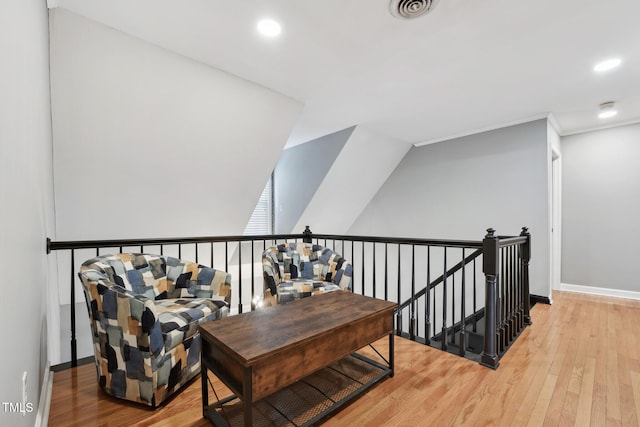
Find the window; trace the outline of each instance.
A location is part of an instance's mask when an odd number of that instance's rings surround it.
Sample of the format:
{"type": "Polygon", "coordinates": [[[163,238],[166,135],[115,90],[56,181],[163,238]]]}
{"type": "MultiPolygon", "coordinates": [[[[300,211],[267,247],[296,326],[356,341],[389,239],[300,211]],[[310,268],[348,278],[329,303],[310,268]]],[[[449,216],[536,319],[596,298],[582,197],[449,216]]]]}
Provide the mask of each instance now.
{"type": "Polygon", "coordinates": [[[259,235],[272,234],[273,226],[273,173],[272,173],[261,195],[245,229],[243,235],[259,235]]]}

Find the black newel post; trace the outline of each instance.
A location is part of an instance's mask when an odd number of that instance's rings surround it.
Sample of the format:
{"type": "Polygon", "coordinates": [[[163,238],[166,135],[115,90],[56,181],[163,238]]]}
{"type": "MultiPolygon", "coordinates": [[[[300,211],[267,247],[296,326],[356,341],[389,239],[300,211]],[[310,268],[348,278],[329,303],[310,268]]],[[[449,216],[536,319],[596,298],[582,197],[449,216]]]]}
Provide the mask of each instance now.
{"type": "Polygon", "coordinates": [[[521,259],[523,288],[524,320],[526,325],[532,325],[530,314],[530,299],[529,276],[529,264],[531,253],[531,237],[527,227],[523,227],[520,236],[527,236],[527,242],[522,245],[522,254],[521,259]]]}
{"type": "Polygon", "coordinates": [[[304,227],[306,228],[305,229],[302,234],[303,234],[303,242],[306,243],[312,243],[312,232],[309,227],[308,225],[304,227]]]}
{"type": "Polygon", "coordinates": [[[489,228],[483,242],[483,271],[485,275],[486,286],[485,295],[485,318],[484,347],[480,363],[485,366],[495,369],[498,367],[499,361],[497,353],[497,282],[499,267],[499,252],[498,239],[493,228],[489,228]]]}

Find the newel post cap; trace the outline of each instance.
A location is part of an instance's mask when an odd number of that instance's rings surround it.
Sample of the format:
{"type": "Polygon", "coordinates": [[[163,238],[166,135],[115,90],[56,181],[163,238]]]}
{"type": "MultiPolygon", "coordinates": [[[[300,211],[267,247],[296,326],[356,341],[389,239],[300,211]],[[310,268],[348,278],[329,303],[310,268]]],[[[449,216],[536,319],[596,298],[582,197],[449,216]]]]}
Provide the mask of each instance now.
{"type": "Polygon", "coordinates": [[[487,231],[487,235],[484,237],[487,239],[494,239],[496,238],[495,234],[496,230],[492,228],[489,228],[485,231],[487,231]]]}

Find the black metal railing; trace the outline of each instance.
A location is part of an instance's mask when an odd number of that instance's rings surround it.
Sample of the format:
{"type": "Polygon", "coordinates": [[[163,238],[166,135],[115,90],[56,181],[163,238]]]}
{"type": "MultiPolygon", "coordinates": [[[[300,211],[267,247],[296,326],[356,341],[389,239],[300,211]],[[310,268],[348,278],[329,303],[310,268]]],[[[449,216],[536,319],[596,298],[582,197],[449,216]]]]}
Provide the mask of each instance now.
{"type": "Polygon", "coordinates": [[[95,256],[116,252],[157,253],[190,260],[229,272],[232,276],[232,314],[253,310],[255,300],[263,294],[262,253],[267,247],[294,241],[311,241],[339,252],[353,264],[352,291],[368,296],[397,302],[396,334],[471,358],[495,369],[501,356],[525,326],[530,324],[528,298],[528,258],[530,237],[526,230],[519,237],[497,237],[491,228],[483,241],[451,240],[312,234],[308,227],[303,233],[253,236],[212,236],[206,237],[70,241],[47,241],[47,252],[56,251],[58,259],[59,281],[70,276],[71,328],[71,366],[77,366],[77,356],[75,308],[76,289],[81,289],[77,273],[82,262],[95,256]],[[483,264],[482,272],[477,266],[481,257],[483,264]]]}

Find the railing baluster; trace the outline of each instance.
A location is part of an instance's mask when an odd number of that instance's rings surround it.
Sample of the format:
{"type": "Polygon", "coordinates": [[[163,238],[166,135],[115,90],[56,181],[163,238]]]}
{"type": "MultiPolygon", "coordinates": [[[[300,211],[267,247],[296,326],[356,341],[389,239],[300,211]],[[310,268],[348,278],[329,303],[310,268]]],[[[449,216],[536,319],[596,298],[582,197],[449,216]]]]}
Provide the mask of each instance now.
{"type": "Polygon", "coordinates": [[[499,336],[500,335],[499,339],[498,354],[502,354],[505,346],[505,329],[506,307],[506,302],[505,291],[506,287],[505,282],[507,277],[505,273],[505,252],[504,248],[500,248],[500,258],[501,272],[498,278],[500,285],[500,296],[499,300],[500,308],[500,317],[498,323],[499,336]]]}
{"type": "Polygon", "coordinates": [[[242,243],[240,240],[238,243],[238,285],[239,309],[239,313],[243,313],[242,294],[243,287],[242,284],[242,243]]]}
{"type": "Polygon", "coordinates": [[[409,333],[410,339],[415,341],[416,336],[415,333],[416,324],[415,307],[415,263],[415,245],[412,245],[412,256],[411,279],[411,295],[410,316],[409,333]]]}
{"type": "Polygon", "coordinates": [[[253,311],[254,307],[253,301],[255,301],[255,265],[254,244],[254,240],[251,240],[251,302],[252,300],[251,307],[253,311]]]}
{"type": "Polygon", "coordinates": [[[429,345],[430,341],[431,328],[430,309],[430,298],[431,294],[430,283],[430,246],[427,246],[427,258],[426,265],[427,271],[425,299],[425,344],[429,345]]]}
{"type": "MultiPolygon", "coordinates": [[[[397,281],[398,279],[397,288],[397,299],[399,303],[401,300],[401,244],[398,244],[397,275],[397,281]]],[[[402,319],[402,310],[398,310],[398,335],[401,335],[403,330],[402,319]]]]}
{"type": "Polygon", "coordinates": [[[376,278],[377,274],[376,265],[376,244],[374,241],[372,251],[373,260],[373,264],[372,273],[373,271],[372,280],[373,292],[372,294],[373,298],[376,298],[377,290],[376,278]]]}
{"type": "Polygon", "coordinates": [[[77,367],[77,353],[76,330],[76,321],[75,298],[75,250],[71,249],[71,265],[70,272],[71,276],[70,303],[71,335],[71,367],[77,367]]]}
{"type": "Polygon", "coordinates": [[[356,269],[354,263],[355,263],[354,254],[354,245],[355,243],[352,239],[351,244],[351,257],[350,257],[352,264],[352,279],[351,277],[352,283],[352,291],[355,292],[355,282],[356,276],[355,271],[356,269]]]}
{"type": "Polygon", "coordinates": [[[509,272],[510,280],[510,317],[509,315],[510,331],[509,342],[512,342],[515,337],[516,333],[516,324],[515,320],[516,310],[516,303],[515,299],[517,294],[516,293],[515,270],[515,264],[514,251],[515,247],[513,245],[509,247],[509,266],[510,274],[509,272]]]}
{"type": "Polygon", "coordinates": [[[437,287],[433,287],[433,308],[432,312],[433,322],[433,336],[436,336],[437,332],[436,329],[437,309],[437,287]]]}
{"type": "Polygon", "coordinates": [[[442,350],[446,351],[448,347],[447,344],[447,285],[447,248],[445,245],[443,253],[444,262],[443,265],[443,299],[442,308],[443,306],[442,315],[442,321],[441,344],[442,350]]]}
{"type": "MultiPolygon", "coordinates": [[[[465,280],[465,274],[466,266],[463,266],[461,272],[461,327],[459,336],[460,338],[460,347],[459,352],[460,356],[465,356],[466,346],[466,303],[465,280]]],[[[465,256],[465,248],[462,248],[462,261],[464,264],[465,256]]],[[[475,318],[475,312],[474,315],[475,318]]]]}
{"type": "Polygon", "coordinates": [[[361,278],[362,290],[361,294],[365,296],[365,242],[362,242],[361,245],[361,278]]]}
{"type": "Polygon", "coordinates": [[[451,295],[451,299],[452,317],[451,315],[452,322],[452,327],[451,332],[450,343],[455,345],[455,325],[453,325],[453,323],[455,323],[456,316],[456,312],[455,308],[456,304],[456,293],[455,280],[456,276],[454,272],[451,276],[452,291],[451,295]]]}
{"type": "Polygon", "coordinates": [[[388,295],[388,245],[389,244],[385,243],[385,256],[384,260],[385,264],[384,277],[384,290],[385,300],[389,300],[388,295]]]}
{"type": "Polygon", "coordinates": [[[476,263],[476,259],[474,259],[473,262],[473,311],[474,315],[473,320],[473,332],[476,333],[477,331],[477,318],[476,313],[478,312],[477,307],[477,278],[476,263]]]}

